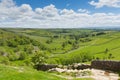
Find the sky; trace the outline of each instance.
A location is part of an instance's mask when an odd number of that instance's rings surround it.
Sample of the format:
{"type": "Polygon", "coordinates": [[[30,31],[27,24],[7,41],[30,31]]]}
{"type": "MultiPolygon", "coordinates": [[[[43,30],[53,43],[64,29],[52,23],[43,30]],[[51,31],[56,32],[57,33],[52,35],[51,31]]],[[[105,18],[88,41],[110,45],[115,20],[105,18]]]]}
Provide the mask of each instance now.
{"type": "Polygon", "coordinates": [[[113,27],[120,27],[120,0],[0,0],[0,27],[24,28],[79,28],[98,27],[108,27],[106,28],[113,27]]]}

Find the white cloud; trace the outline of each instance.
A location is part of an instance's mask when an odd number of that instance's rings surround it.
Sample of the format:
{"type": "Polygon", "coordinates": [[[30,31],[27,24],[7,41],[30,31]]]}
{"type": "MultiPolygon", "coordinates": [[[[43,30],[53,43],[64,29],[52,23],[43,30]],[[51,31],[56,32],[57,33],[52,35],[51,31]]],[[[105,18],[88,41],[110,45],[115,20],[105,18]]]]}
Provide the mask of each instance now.
{"type": "Polygon", "coordinates": [[[24,13],[24,12],[28,12],[33,10],[32,9],[30,5],[28,4],[22,4],[20,7],[20,11],[24,13]]]}
{"type": "Polygon", "coordinates": [[[73,9],[67,10],[69,9],[64,9],[60,11],[60,14],[63,15],[71,16],[72,15],[76,13],[72,10],[73,9]]]}
{"type": "Polygon", "coordinates": [[[96,7],[96,8],[100,8],[104,6],[111,7],[120,8],[120,0],[100,0],[97,2],[95,2],[94,0],[88,3],[90,4],[96,7]]]}
{"type": "Polygon", "coordinates": [[[17,6],[12,0],[2,0],[0,3],[0,27],[21,27],[42,28],[70,28],[87,27],[92,27],[115,26],[119,26],[120,24],[120,14],[108,13],[97,13],[89,14],[89,11],[85,9],[79,9],[77,12],[71,9],[70,10],[66,9],[59,10],[53,5],[52,4],[44,7],[45,8],[36,8],[34,11],[32,8],[29,4],[22,4],[21,6],[17,6]]]}
{"type": "Polygon", "coordinates": [[[89,13],[91,12],[86,9],[78,9],[78,12],[83,13],[89,13]]]}
{"type": "Polygon", "coordinates": [[[2,8],[7,7],[7,8],[14,7],[15,6],[15,2],[14,4],[13,0],[1,0],[0,7],[4,7],[2,8]]]}

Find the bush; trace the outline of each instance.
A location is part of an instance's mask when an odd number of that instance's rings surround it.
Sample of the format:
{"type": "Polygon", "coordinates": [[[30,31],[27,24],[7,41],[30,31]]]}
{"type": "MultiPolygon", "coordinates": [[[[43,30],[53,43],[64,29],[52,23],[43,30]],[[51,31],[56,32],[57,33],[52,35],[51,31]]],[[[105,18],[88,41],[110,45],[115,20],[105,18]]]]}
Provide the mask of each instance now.
{"type": "Polygon", "coordinates": [[[25,52],[21,52],[19,56],[19,60],[24,60],[26,57],[26,53],[25,52]]]}
{"type": "Polygon", "coordinates": [[[45,58],[46,60],[46,55],[42,52],[36,52],[34,56],[33,58],[32,56],[32,61],[34,65],[38,65],[43,64],[46,62],[45,58]]]}
{"type": "MultiPolygon", "coordinates": [[[[85,52],[80,52],[82,53],[68,54],[70,55],[66,54],[61,56],[58,56],[56,57],[57,61],[55,61],[60,63],[58,64],[68,65],[69,64],[78,63],[91,61],[93,59],[93,55],[91,53],[85,52]],[[63,56],[64,56],[64,57],[63,58],[63,56]]],[[[51,59],[50,58],[50,60],[51,60],[51,59]]]]}

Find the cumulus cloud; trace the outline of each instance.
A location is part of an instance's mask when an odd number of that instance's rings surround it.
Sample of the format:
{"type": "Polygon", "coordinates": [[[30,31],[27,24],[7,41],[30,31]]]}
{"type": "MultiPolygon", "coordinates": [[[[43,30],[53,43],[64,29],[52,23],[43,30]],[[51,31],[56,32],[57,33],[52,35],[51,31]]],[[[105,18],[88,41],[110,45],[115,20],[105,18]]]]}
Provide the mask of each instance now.
{"type": "Polygon", "coordinates": [[[19,7],[20,9],[20,11],[24,13],[24,12],[28,12],[32,10],[31,6],[28,4],[23,4],[19,7]]]}
{"type": "Polygon", "coordinates": [[[89,14],[89,11],[85,9],[80,9],[77,11],[75,11],[71,9],[61,9],[63,10],[58,9],[52,4],[49,5],[42,8],[36,8],[34,11],[32,8],[29,4],[22,4],[21,6],[17,6],[13,0],[1,0],[0,5],[0,27],[16,27],[33,28],[70,28],[87,27],[94,27],[115,26],[119,26],[120,24],[120,14],[108,13],[95,13],[89,14]]]}
{"type": "Polygon", "coordinates": [[[120,8],[120,0],[100,0],[97,2],[95,2],[94,0],[88,3],[90,4],[96,7],[96,8],[100,8],[104,6],[111,7],[120,8]]]}
{"type": "Polygon", "coordinates": [[[14,7],[15,6],[15,2],[14,4],[13,0],[1,0],[0,7],[4,7],[2,8],[6,7],[9,8],[10,7],[14,7]]]}

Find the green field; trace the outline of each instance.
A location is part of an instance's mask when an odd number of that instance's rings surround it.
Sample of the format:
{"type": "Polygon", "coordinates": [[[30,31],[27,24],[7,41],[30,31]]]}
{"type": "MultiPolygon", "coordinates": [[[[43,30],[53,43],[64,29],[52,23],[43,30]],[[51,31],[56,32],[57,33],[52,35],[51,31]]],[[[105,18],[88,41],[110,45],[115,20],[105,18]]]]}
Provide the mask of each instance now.
{"type": "MultiPolygon", "coordinates": [[[[75,63],[89,63],[93,60],[120,60],[120,31],[118,30],[89,29],[26,29],[18,29],[8,28],[2,29],[1,27],[0,32],[0,75],[0,80],[39,80],[41,77],[41,80],[64,80],[55,76],[54,76],[50,73],[39,71],[35,71],[37,70],[33,69],[34,65],[42,64],[46,63],[51,64],[58,64],[67,65],[75,63]],[[23,67],[23,72],[19,72],[21,68],[22,65],[23,67]],[[14,66],[18,66],[17,68],[14,66]],[[48,77],[45,76],[48,75],[48,77]]],[[[79,80],[83,80],[85,79],[81,79],[79,80]]],[[[90,79],[86,79],[84,80],[88,80],[90,79]]]]}
{"type": "Polygon", "coordinates": [[[20,67],[10,66],[0,65],[0,80],[65,80],[65,79],[57,77],[58,76],[55,76],[52,74],[40,71],[35,70],[27,67],[20,67]]]}
{"type": "MultiPolygon", "coordinates": [[[[62,64],[63,63],[59,61],[62,60],[64,61],[66,59],[70,60],[73,58],[81,58],[81,57],[77,55],[88,54],[95,59],[105,59],[105,60],[109,59],[116,60],[120,60],[119,55],[118,57],[120,50],[119,52],[120,48],[120,32],[118,31],[112,30],[108,30],[82,29],[2,29],[0,30],[1,34],[1,43],[0,50],[3,54],[6,52],[11,55],[17,56],[13,53],[18,53],[20,56],[20,53],[25,53],[27,56],[26,60],[27,59],[34,55],[33,54],[35,50],[40,51],[42,51],[47,54],[48,58],[48,63],[53,63],[58,64],[58,63],[62,64]],[[63,57],[67,57],[65,59],[63,57]],[[8,35],[11,34],[10,36],[8,35]],[[26,40],[26,44],[25,42],[26,40]],[[107,53],[106,51],[107,49],[107,53]],[[24,39],[21,39],[22,38],[24,39]]],[[[88,61],[90,59],[83,61],[84,62],[88,61]]],[[[82,60],[77,61],[77,62],[81,62],[82,60]]],[[[71,63],[73,63],[72,61],[71,63]]],[[[16,60],[17,62],[17,59],[16,60]]]]}

